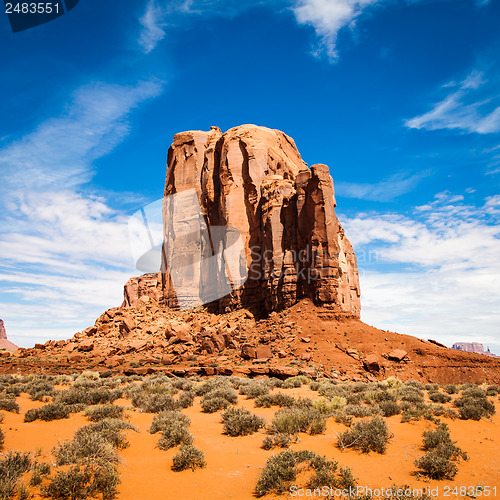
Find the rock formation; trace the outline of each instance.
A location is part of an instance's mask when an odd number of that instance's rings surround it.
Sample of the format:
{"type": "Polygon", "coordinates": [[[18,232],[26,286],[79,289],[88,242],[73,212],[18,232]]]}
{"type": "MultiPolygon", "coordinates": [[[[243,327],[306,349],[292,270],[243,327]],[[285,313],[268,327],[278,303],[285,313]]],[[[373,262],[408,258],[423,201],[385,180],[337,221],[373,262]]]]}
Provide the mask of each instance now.
{"type": "Polygon", "coordinates": [[[485,352],[483,344],[474,342],[458,342],[453,344],[452,349],[482,354],[494,357],[497,357],[492,353],[490,352],[489,347],[485,352]]]}
{"type": "Polygon", "coordinates": [[[301,158],[293,140],[282,132],[252,125],[243,125],[223,133],[214,126],[209,132],[193,131],[176,134],[168,153],[166,186],[163,211],[164,237],[161,281],[157,283],[153,274],[130,281],[126,287],[125,305],[135,305],[140,296],[157,293],[169,307],[187,308],[210,302],[215,311],[220,312],[246,307],[259,313],[281,310],[304,298],[310,298],[317,304],[329,305],[338,312],[357,317],[360,313],[360,292],[355,253],[336,216],[333,182],[326,165],[314,165],[309,169],[301,158]]]}
{"type": "Polygon", "coordinates": [[[7,336],[5,326],[3,320],[0,319],[0,350],[15,351],[18,347],[7,339],[7,336]]]}

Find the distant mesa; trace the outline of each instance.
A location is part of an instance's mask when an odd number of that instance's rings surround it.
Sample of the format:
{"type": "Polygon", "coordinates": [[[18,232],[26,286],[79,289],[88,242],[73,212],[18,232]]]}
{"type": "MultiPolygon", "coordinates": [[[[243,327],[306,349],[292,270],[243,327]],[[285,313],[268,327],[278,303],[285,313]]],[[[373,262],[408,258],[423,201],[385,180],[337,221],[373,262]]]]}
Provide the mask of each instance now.
{"type": "Polygon", "coordinates": [[[7,339],[7,336],[5,326],[3,320],[0,319],[0,350],[14,351],[18,349],[18,347],[7,339]]]}
{"type": "Polygon", "coordinates": [[[452,349],[481,354],[493,357],[500,357],[492,353],[491,354],[489,346],[485,352],[483,344],[474,342],[466,343],[468,342],[459,342],[453,344],[452,349]]]}

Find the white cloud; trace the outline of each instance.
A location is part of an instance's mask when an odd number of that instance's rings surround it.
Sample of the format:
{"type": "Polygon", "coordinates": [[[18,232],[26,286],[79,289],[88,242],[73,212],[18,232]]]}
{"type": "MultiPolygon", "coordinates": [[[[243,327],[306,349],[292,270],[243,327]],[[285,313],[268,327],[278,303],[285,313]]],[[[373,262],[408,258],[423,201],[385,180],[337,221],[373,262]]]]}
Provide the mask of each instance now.
{"type": "Polygon", "coordinates": [[[109,206],[107,200],[83,189],[84,183],[92,177],[92,162],[110,152],[129,132],[128,117],[131,111],[144,101],[161,93],[161,84],[154,82],[141,82],[135,86],[123,86],[100,83],[80,88],[64,111],[59,117],[46,120],[30,133],[0,150],[0,180],[2,223],[0,230],[0,308],[0,317],[5,320],[11,341],[25,346],[55,328],[59,336],[70,337],[83,322],[88,323],[105,309],[121,302],[123,283],[134,273],[128,238],[127,217],[109,206]]]}
{"type": "MultiPolygon", "coordinates": [[[[500,95],[497,84],[487,81],[483,73],[474,70],[455,90],[433,106],[431,110],[421,115],[405,121],[405,125],[410,128],[429,130],[437,130],[444,129],[464,131],[470,133],[487,134],[500,132],[500,95]],[[487,89],[487,95],[478,91],[488,83],[491,85],[487,89]]],[[[453,82],[444,86],[446,88],[452,88],[458,86],[453,82]]]]}
{"type": "Polygon", "coordinates": [[[145,53],[150,53],[155,48],[159,41],[163,39],[165,35],[165,30],[164,11],[161,6],[159,6],[155,0],[149,0],[147,4],[146,9],[143,15],[140,19],[140,23],[142,27],[139,38],[139,45],[145,53]]]}
{"type": "Polygon", "coordinates": [[[394,175],[387,179],[374,184],[366,183],[338,182],[335,185],[336,194],[341,197],[361,199],[372,201],[388,202],[411,191],[416,187],[423,177],[427,176],[428,172],[421,172],[421,173],[408,176],[402,173],[394,175]]]}
{"type": "Polygon", "coordinates": [[[449,345],[457,341],[476,341],[494,346],[500,355],[500,339],[498,328],[500,321],[500,260],[500,196],[486,198],[484,205],[477,207],[465,203],[462,196],[455,196],[450,193],[440,193],[432,202],[416,209],[412,215],[389,213],[361,214],[343,223],[359,257],[369,255],[371,259],[361,258],[359,262],[362,293],[362,319],[378,327],[425,338],[433,338],[449,345]]]}
{"type": "Polygon", "coordinates": [[[367,7],[381,2],[378,0],[298,0],[293,9],[296,18],[298,23],[312,26],[314,29],[320,41],[320,45],[316,53],[317,55],[324,51],[330,60],[334,61],[338,58],[337,43],[337,37],[340,30],[345,27],[353,27],[356,20],[367,7]]]}

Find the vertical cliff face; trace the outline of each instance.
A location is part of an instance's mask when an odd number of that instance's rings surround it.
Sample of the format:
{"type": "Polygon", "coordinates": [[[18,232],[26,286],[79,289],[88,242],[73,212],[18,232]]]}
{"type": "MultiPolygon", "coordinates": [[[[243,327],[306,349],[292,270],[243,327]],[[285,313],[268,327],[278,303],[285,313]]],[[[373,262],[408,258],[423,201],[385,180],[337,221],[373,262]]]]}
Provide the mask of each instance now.
{"type": "Polygon", "coordinates": [[[17,346],[8,340],[4,323],[2,319],[0,319],[0,349],[4,349],[9,351],[13,351],[17,349],[17,346]]]}
{"type": "Polygon", "coordinates": [[[358,274],[354,252],[336,216],[333,182],[326,165],[313,165],[310,170],[301,158],[293,140],[282,132],[252,125],[243,125],[223,133],[213,126],[210,132],[194,131],[177,134],[169,150],[163,212],[164,232],[161,295],[170,307],[196,305],[209,302],[221,311],[243,306],[268,311],[277,310],[291,305],[305,296],[318,304],[332,304],[336,310],[356,316],[360,314],[360,295],[358,274]],[[212,258],[222,252],[227,259],[223,260],[212,258]]]}

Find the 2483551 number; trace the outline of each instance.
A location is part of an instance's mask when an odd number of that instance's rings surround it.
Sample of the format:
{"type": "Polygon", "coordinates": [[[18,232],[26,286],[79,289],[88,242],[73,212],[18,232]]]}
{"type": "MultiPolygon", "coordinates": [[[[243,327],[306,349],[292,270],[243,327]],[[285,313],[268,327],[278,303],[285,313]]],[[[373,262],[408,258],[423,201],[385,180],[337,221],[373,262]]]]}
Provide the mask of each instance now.
{"type": "Polygon", "coordinates": [[[16,3],[5,3],[6,10],[6,14],[50,14],[54,13],[58,14],[60,9],[59,3],[55,2],[25,2],[21,3],[20,2],[16,3]]]}

